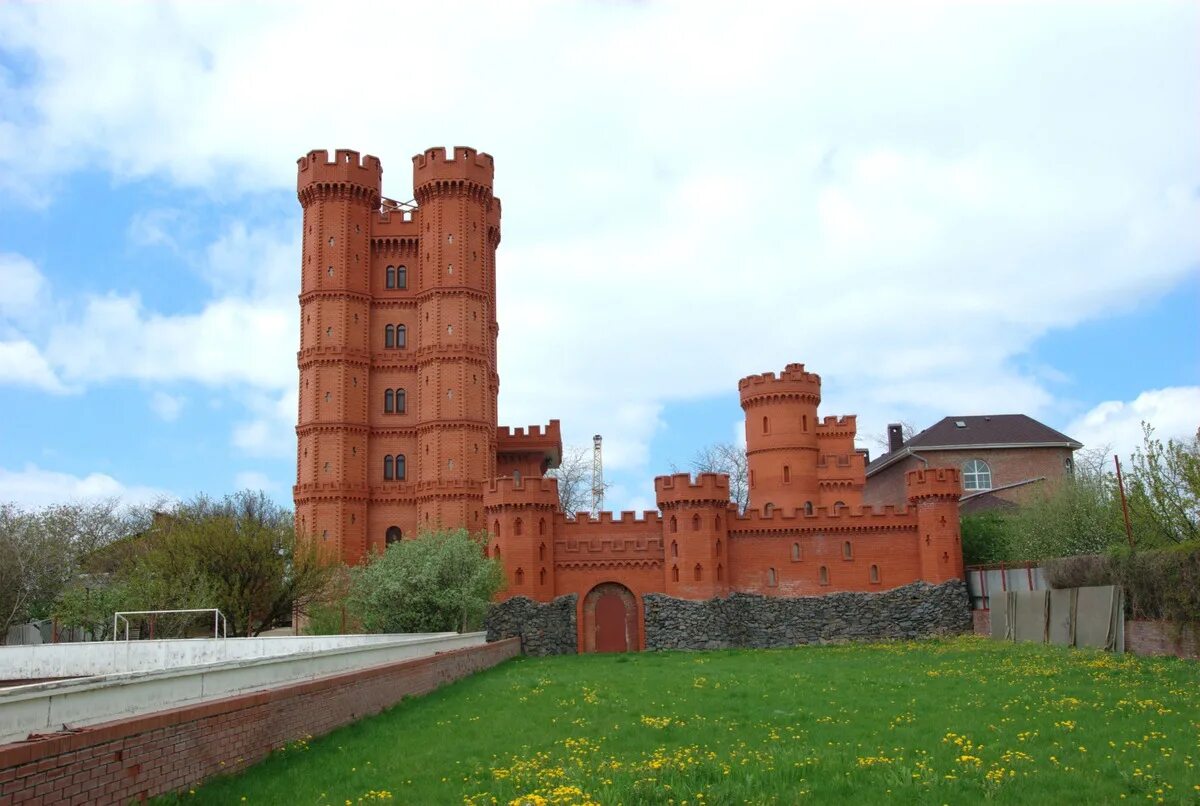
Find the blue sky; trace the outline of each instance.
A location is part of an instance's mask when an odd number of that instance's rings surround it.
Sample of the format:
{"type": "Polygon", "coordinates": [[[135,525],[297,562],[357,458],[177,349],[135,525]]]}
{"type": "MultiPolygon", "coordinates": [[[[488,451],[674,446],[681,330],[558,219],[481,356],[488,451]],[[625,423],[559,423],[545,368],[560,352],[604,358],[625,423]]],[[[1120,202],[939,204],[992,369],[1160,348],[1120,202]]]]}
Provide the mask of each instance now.
{"type": "Polygon", "coordinates": [[[432,145],[472,145],[495,155],[504,232],[498,258],[502,424],[521,425],[561,418],[568,443],[604,433],[611,508],[652,508],[652,478],[711,442],[738,438],[737,378],[800,360],[825,378],[825,414],[858,413],[863,447],[895,419],[923,427],[948,414],[1025,412],[1089,444],[1129,452],[1147,419],[1166,437],[1192,434],[1200,423],[1200,18],[1195,3],[805,4],[728,13],[728,4],[469,4],[423,9],[397,4],[0,5],[0,498],[30,505],[106,494],[138,501],[259,486],[286,503],[294,477],[299,211],[294,194],[295,158],[313,148],[352,147],[382,158],[386,196],[410,197],[410,156],[432,145]]]}

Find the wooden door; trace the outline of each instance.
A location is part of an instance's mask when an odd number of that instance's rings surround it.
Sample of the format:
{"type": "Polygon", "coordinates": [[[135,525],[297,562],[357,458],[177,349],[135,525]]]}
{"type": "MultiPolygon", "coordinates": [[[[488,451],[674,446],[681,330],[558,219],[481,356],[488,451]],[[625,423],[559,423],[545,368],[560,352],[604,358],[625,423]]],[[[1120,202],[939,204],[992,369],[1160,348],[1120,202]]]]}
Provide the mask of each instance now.
{"type": "Polygon", "coordinates": [[[595,604],[595,652],[624,652],[629,651],[628,621],[625,602],[617,592],[608,592],[601,595],[595,604]]]}

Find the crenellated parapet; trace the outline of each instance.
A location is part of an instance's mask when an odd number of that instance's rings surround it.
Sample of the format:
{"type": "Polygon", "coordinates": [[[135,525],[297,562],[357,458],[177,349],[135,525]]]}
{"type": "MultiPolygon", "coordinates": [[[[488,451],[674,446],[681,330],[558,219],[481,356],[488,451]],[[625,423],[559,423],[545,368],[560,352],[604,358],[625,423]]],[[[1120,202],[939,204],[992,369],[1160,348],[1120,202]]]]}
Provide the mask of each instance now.
{"type": "Polygon", "coordinates": [[[657,504],[664,509],[686,505],[697,506],[713,506],[726,507],[730,502],[729,478],[727,474],[710,473],[698,473],[694,480],[688,472],[656,477],[654,483],[657,504]]]}
{"type": "Polygon", "coordinates": [[[907,496],[909,501],[915,502],[933,499],[956,501],[961,497],[962,488],[959,470],[955,468],[945,467],[943,468],[926,468],[909,471],[905,476],[907,496]]]}
{"type": "Polygon", "coordinates": [[[738,384],[740,398],[743,409],[764,402],[790,397],[803,399],[814,404],[819,403],[821,395],[821,379],[818,374],[806,371],[803,363],[793,363],[787,365],[781,373],[767,372],[742,378],[738,384]]]}
{"type": "Polygon", "coordinates": [[[413,157],[413,184],[418,200],[431,188],[451,189],[459,187],[469,187],[480,190],[485,190],[490,197],[494,176],[494,164],[491,155],[478,152],[473,148],[457,146],[448,154],[445,148],[435,147],[413,157]]]}
{"type": "Polygon", "coordinates": [[[857,433],[856,415],[842,415],[840,416],[825,416],[816,425],[818,440],[832,437],[855,437],[857,433]]]}
{"type": "Polygon", "coordinates": [[[530,507],[540,509],[554,510],[558,505],[558,488],[556,479],[543,477],[514,479],[513,477],[500,477],[492,480],[485,489],[483,495],[483,506],[488,512],[511,507],[530,507]]]}
{"type": "Polygon", "coordinates": [[[316,149],[298,159],[297,194],[302,205],[306,206],[316,199],[324,197],[345,196],[362,200],[374,206],[378,206],[382,185],[382,167],[379,159],[371,155],[360,156],[359,152],[346,149],[335,150],[332,160],[325,149],[316,149]]]}

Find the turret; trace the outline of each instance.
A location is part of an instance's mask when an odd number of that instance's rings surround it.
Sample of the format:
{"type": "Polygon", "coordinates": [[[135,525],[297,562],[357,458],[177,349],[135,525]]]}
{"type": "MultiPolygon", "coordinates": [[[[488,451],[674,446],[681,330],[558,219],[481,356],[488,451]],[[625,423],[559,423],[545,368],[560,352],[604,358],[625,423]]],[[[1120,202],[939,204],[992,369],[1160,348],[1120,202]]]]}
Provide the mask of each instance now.
{"type": "Polygon", "coordinates": [[[739,381],[739,394],[745,415],[750,505],[761,510],[780,509],[787,511],[815,507],[819,500],[817,463],[818,459],[817,410],[821,397],[821,380],[819,375],[805,371],[804,364],[792,363],[778,377],[772,372],[745,377],[739,381]]]}
{"type": "Polygon", "coordinates": [[[961,493],[960,472],[954,468],[926,468],[909,471],[905,476],[907,496],[910,503],[916,507],[918,524],[918,549],[920,557],[921,579],[934,584],[953,579],[965,579],[959,523],[958,503],[961,493]]]}
{"type": "Polygon", "coordinates": [[[558,503],[557,480],[552,478],[524,478],[500,477],[490,482],[483,494],[483,506],[490,536],[489,551],[491,556],[500,559],[505,570],[507,586],[501,597],[524,596],[539,601],[550,601],[554,596],[554,518],[558,503]]]}
{"type": "Polygon", "coordinates": [[[688,473],[656,477],[654,482],[657,502],[663,513],[664,589],[668,595],[690,599],[707,599],[728,594],[728,519],[730,507],[729,477],[725,474],[701,473],[693,481],[688,473]]]}
{"type": "Polygon", "coordinates": [[[294,492],[298,528],[321,542],[322,549],[348,563],[358,562],[373,548],[383,548],[383,535],[373,544],[367,535],[368,464],[368,417],[370,305],[370,222],[380,200],[382,169],[378,158],[338,149],[331,160],[325,150],[314,150],[298,160],[297,195],[303,209],[303,235],[301,285],[301,340],[299,356],[298,474],[294,492]]]}

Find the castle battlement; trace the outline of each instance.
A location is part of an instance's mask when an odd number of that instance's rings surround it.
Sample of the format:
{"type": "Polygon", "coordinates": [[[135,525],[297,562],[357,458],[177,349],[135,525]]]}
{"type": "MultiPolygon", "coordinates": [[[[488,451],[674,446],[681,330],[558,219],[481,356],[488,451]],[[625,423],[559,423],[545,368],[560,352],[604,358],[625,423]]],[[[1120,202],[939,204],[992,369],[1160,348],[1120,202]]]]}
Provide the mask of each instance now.
{"type": "Polygon", "coordinates": [[[593,520],[588,512],[575,513],[575,520],[565,520],[559,527],[569,533],[579,529],[597,528],[613,526],[644,526],[657,524],[661,519],[657,510],[647,510],[640,513],[633,511],[624,511],[617,513],[610,511],[603,511],[593,520]]]}
{"type": "Polygon", "coordinates": [[[777,507],[766,513],[753,507],[733,516],[729,527],[731,532],[743,529],[757,529],[768,528],[789,529],[802,528],[808,530],[815,528],[878,528],[888,526],[910,526],[915,524],[914,510],[904,506],[885,505],[880,507],[843,507],[836,509],[817,506],[810,515],[800,509],[785,511],[777,507]]]}
{"type": "Polygon", "coordinates": [[[739,380],[738,387],[743,406],[756,397],[774,395],[803,395],[820,399],[821,379],[818,374],[806,371],[803,363],[791,363],[780,373],[769,372],[747,376],[739,380]]]}
{"type": "Polygon", "coordinates": [[[378,210],[373,213],[371,232],[373,242],[400,237],[419,238],[419,224],[413,210],[378,210]]]}
{"type": "Polygon", "coordinates": [[[493,185],[494,171],[493,158],[489,154],[478,152],[474,148],[455,146],[448,155],[445,148],[439,147],[431,148],[413,157],[413,175],[414,189],[436,181],[456,180],[472,182],[490,189],[493,185]]]}
{"type": "Polygon", "coordinates": [[[544,431],[542,425],[532,425],[524,427],[497,426],[497,439],[524,439],[559,438],[560,432],[560,420],[554,419],[547,424],[544,431]]]}
{"type": "Polygon", "coordinates": [[[706,504],[727,505],[730,500],[728,475],[715,473],[698,473],[694,480],[688,472],[664,476],[659,476],[654,479],[656,500],[661,507],[678,505],[684,502],[706,504]]]}
{"type": "Polygon", "coordinates": [[[925,468],[908,471],[905,475],[906,492],[908,500],[915,501],[931,498],[949,498],[957,501],[961,496],[962,489],[959,469],[946,467],[944,468],[925,468]]]}
{"type": "Polygon", "coordinates": [[[359,152],[346,149],[337,149],[331,160],[327,150],[317,148],[297,160],[298,169],[297,184],[298,192],[315,184],[349,184],[370,190],[378,194],[382,186],[382,167],[379,159],[371,155],[360,156],[359,152]]]}
{"type": "Polygon", "coordinates": [[[823,436],[842,435],[856,436],[856,425],[857,415],[827,416],[823,417],[821,421],[816,424],[818,438],[823,436]]]}
{"type": "Polygon", "coordinates": [[[525,478],[517,479],[507,476],[491,479],[483,494],[483,504],[486,511],[509,506],[528,506],[553,509],[558,507],[558,487],[556,479],[548,477],[525,478]]]}

